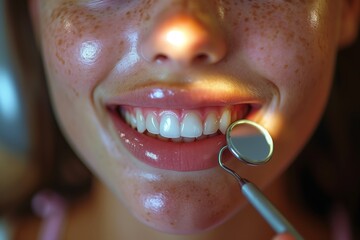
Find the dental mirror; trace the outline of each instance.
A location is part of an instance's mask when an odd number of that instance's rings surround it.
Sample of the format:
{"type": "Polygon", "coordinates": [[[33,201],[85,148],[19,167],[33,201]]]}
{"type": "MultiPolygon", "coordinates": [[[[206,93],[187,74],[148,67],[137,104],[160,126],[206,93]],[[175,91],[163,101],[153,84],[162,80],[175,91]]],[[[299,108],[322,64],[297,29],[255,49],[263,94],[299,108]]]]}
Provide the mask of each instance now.
{"type": "Polygon", "coordinates": [[[248,164],[253,165],[258,165],[263,164],[269,161],[272,155],[273,151],[273,141],[270,135],[266,129],[260,125],[254,122],[247,120],[238,120],[231,124],[228,128],[226,133],[226,137],[228,148],[238,159],[243,161],[248,164]]]}
{"type": "Polygon", "coordinates": [[[249,202],[252,205],[277,233],[289,233],[297,240],[303,240],[302,236],[297,231],[279,211],[256,186],[256,185],[238,175],[235,171],[225,165],[222,160],[223,152],[228,148],[235,157],[244,162],[251,165],[258,165],[263,164],[269,161],[273,152],[273,141],[270,135],[266,129],[257,123],[247,120],[237,120],[228,127],[226,134],[227,146],[222,147],[219,152],[218,159],[220,167],[233,176],[238,182],[242,192],[249,202]]]}

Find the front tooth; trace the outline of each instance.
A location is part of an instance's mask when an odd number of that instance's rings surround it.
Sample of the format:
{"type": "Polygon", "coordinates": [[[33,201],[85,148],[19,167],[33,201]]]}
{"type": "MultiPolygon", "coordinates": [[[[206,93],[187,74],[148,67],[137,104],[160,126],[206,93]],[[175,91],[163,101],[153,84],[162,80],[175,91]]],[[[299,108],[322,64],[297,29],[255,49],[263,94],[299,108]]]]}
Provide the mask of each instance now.
{"type": "Polygon", "coordinates": [[[177,116],[171,113],[166,113],[161,117],[160,126],[160,135],[164,137],[171,138],[179,138],[180,136],[180,125],[177,116]]]}
{"type": "Polygon", "coordinates": [[[144,117],[140,109],[138,107],[135,111],[136,115],[136,119],[137,127],[138,132],[142,133],[145,132],[146,128],[145,121],[144,117]]]}
{"type": "Polygon", "coordinates": [[[215,112],[210,112],[207,116],[207,117],[204,124],[204,135],[209,135],[213,134],[217,132],[219,128],[219,122],[218,117],[217,117],[215,112]]]}
{"type": "Polygon", "coordinates": [[[159,134],[160,132],[159,124],[156,118],[155,114],[151,113],[149,113],[146,118],[146,127],[147,131],[153,134],[159,134]]]}
{"type": "Polygon", "coordinates": [[[229,109],[226,109],[222,114],[221,119],[220,117],[220,121],[219,128],[222,133],[225,134],[227,129],[230,124],[231,119],[231,115],[229,109]]]}
{"type": "Polygon", "coordinates": [[[202,135],[202,125],[201,121],[199,117],[196,113],[192,112],[187,112],[189,113],[186,113],[181,124],[181,136],[184,137],[190,138],[194,138],[198,137],[202,135]]]}

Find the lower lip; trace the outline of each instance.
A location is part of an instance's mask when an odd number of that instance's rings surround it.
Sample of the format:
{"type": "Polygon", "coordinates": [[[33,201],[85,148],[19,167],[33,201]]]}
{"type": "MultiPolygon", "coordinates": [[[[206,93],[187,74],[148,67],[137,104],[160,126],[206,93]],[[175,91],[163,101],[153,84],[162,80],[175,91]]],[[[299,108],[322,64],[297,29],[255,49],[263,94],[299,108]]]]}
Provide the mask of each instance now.
{"type": "Polygon", "coordinates": [[[110,113],[121,140],[125,147],[139,160],[153,167],[163,169],[177,171],[198,171],[216,167],[219,164],[217,160],[219,151],[226,143],[225,136],[221,135],[189,143],[183,143],[165,142],[140,133],[130,127],[121,119],[117,113],[110,111],[110,113]]]}

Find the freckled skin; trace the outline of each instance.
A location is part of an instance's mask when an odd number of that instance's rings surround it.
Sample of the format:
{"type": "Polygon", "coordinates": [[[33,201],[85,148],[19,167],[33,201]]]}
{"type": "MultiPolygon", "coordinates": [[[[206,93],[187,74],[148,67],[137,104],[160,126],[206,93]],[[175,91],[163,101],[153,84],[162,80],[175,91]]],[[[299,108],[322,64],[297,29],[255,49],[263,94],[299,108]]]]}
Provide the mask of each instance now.
{"type": "MultiPolygon", "coordinates": [[[[229,198],[235,201],[239,199],[235,196],[228,194],[224,196],[216,194],[221,190],[216,188],[210,189],[211,183],[206,180],[198,179],[196,182],[192,180],[174,181],[170,180],[161,185],[154,185],[143,182],[139,188],[134,189],[137,200],[132,207],[138,207],[144,205],[148,207],[141,207],[142,211],[138,213],[140,219],[145,222],[149,222],[153,225],[162,224],[160,225],[166,224],[165,228],[175,232],[179,229],[187,228],[189,224],[198,229],[205,229],[215,224],[219,224],[219,219],[223,219],[226,217],[228,210],[234,210],[235,206],[227,205],[218,205],[218,202],[221,202],[223,198],[229,198]],[[143,202],[149,203],[150,199],[155,199],[153,204],[159,204],[158,200],[160,200],[156,194],[160,194],[163,206],[157,210],[156,206],[152,208],[143,202]]],[[[217,187],[226,187],[226,185],[220,185],[217,187]]]]}
{"type": "Polygon", "coordinates": [[[229,163],[231,167],[263,188],[270,184],[290,163],[308,138],[318,121],[326,101],[331,83],[332,72],[340,31],[340,4],[338,0],[282,1],[222,1],[179,1],[117,1],[113,0],[97,1],[33,0],[38,4],[39,22],[33,22],[38,29],[53,103],[61,125],[69,140],[83,160],[116,195],[129,210],[144,223],[154,228],[170,233],[196,233],[217,226],[238,212],[245,202],[238,190],[236,182],[219,168],[198,172],[182,173],[151,168],[141,163],[130,154],[120,142],[104,106],[104,98],[117,96],[136,86],[143,86],[156,80],[165,86],[187,86],[184,79],[193,74],[202,78],[217,79],[231,83],[241,82],[250,88],[256,86],[255,90],[260,96],[267,88],[276,89],[273,98],[268,101],[257,114],[256,120],[268,128],[275,141],[275,155],[266,167],[253,168],[237,163],[229,163]],[[160,26],[176,15],[185,16],[205,29],[209,38],[223,41],[227,51],[220,60],[211,66],[193,65],[175,71],[170,67],[165,68],[145,60],[142,48],[160,26]],[[171,76],[174,71],[179,76],[166,83],[166,76],[171,76]]]}
{"type": "MultiPolygon", "coordinates": [[[[77,88],[82,84],[79,79],[87,78],[87,81],[91,81],[96,82],[107,69],[101,72],[92,70],[98,68],[94,66],[107,66],[108,56],[111,51],[116,51],[120,56],[123,49],[118,47],[120,43],[111,42],[116,48],[104,48],[104,42],[107,34],[111,31],[112,26],[106,23],[106,19],[102,15],[106,16],[111,19],[115,11],[111,8],[107,8],[97,12],[91,10],[85,10],[77,5],[73,2],[65,2],[51,12],[50,16],[45,19],[45,25],[49,26],[44,32],[45,44],[50,44],[45,47],[57,58],[45,61],[52,66],[60,75],[64,77],[72,87],[77,88]],[[90,63],[86,62],[85,56],[81,56],[81,48],[83,43],[89,41],[99,43],[96,47],[96,54],[90,63]],[[89,71],[85,76],[79,75],[85,70],[89,71]]],[[[114,61],[116,59],[110,59],[114,61]]]]}

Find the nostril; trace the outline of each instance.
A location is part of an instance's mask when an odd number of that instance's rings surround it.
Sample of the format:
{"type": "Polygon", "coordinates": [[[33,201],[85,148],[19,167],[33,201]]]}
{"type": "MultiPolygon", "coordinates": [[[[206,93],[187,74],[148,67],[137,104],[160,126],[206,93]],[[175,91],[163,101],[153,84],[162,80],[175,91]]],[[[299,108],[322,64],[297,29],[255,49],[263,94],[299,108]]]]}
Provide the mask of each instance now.
{"type": "Polygon", "coordinates": [[[167,61],[169,59],[168,56],[167,56],[164,54],[158,54],[154,57],[154,61],[158,63],[163,63],[167,61]]]}
{"type": "MultiPolygon", "coordinates": [[[[187,58],[190,60],[188,61],[185,58],[185,62],[187,62],[195,64],[203,64],[210,63],[211,61],[211,57],[206,53],[200,53],[191,58],[187,58]]],[[[153,59],[154,62],[159,63],[165,63],[172,60],[177,60],[175,61],[184,60],[180,57],[174,57],[172,58],[165,54],[159,53],[153,59]]]]}
{"type": "Polygon", "coordinates": [[[205,53],[200,53],[196,55],[193,59],[193,63],[208,63],[210,60],[209,55],[205,53]]]}

